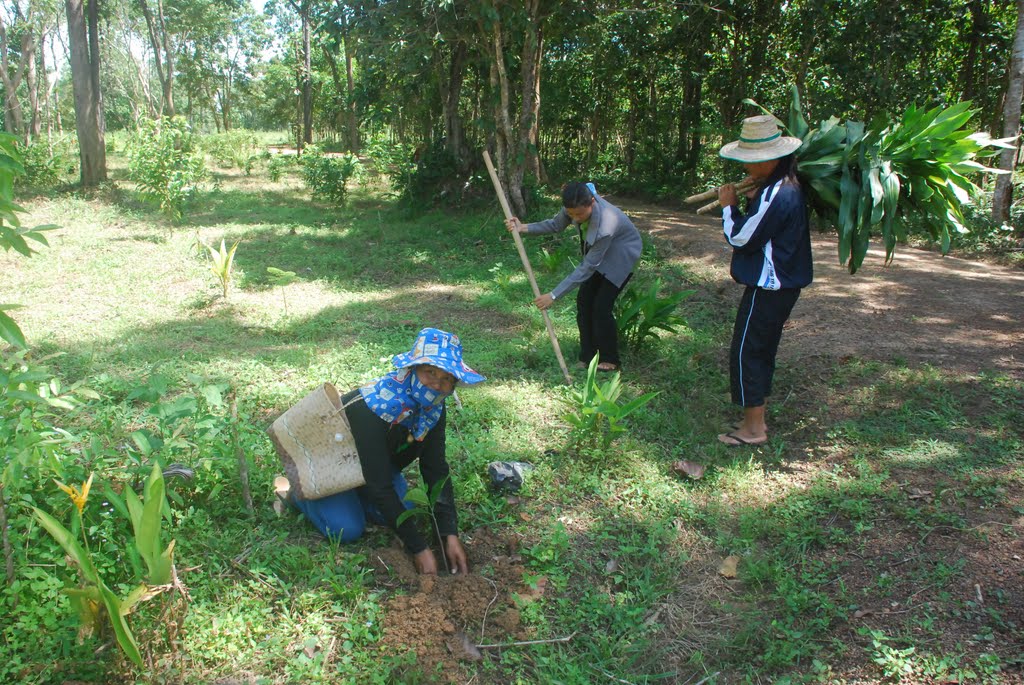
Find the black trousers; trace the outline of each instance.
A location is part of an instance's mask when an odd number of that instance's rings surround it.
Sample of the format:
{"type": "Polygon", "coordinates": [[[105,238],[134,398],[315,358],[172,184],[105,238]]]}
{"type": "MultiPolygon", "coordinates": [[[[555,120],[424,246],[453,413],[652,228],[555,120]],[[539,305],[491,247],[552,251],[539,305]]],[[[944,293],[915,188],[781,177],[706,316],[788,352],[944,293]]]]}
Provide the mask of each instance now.
{"type": "Polygon", "coordinates": [[[613,311],[614,303],[618,295],[628,282],[632,275],[628,277],[621,287],[617,286],[602,275],[596,272],[580,286],[577,295],[577,321],[580,338],[580,361],[588,365],[595,355],[599,352],[601,362],[620,364],[618,344],[617,326],[613,311]]]}
{"type": "Polygon", "coordinates": [[[748,286],[742,296],[736,318],[730,352],[730,382],[732,402],[744,407],[757,407],[763,405],[771,390],[777,352],[783,328],[800,294],[800,289],[769,290],[748,286]]]}

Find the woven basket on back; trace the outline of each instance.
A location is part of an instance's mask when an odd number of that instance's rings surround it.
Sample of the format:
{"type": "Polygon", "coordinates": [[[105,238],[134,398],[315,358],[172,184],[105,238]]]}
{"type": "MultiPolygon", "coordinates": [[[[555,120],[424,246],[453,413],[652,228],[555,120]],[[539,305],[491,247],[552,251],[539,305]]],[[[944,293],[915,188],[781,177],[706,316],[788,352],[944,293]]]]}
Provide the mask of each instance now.
{"type": "Polygon", "coordinates": [[[271,425],[268,432],[282,461],[293,494],[302,499],[317,499],[362,486],[365,482],[351,430],[337,391],[330,383],[325,383],[288,410],[271,425]]]}

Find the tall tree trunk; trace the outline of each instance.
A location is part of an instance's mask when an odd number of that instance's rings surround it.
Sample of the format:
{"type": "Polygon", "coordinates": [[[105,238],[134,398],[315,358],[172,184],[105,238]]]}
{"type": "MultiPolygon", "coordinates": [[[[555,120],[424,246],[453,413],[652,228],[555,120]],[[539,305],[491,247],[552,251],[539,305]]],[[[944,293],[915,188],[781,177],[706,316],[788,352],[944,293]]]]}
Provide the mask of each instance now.
{"type": "Polygon", "coordinates": [[[89,0],[88,27],[82,0],[66,0],[72,81],[80,157],[80,174],[81,184],[86,187],[95,187],[107,179],[102,102],[99,86],[98,0],[89,0]]]}
{"type": "Polygon", "coordinates": [[[175,114],[175,108],[173,98],[174,60],[163,12],[162,0],[157,0],[157,13],[155,17],[147,0],[138,0],[138,5],[141,10],[146,21],[150,44],[153,51],[154,64],[162,91],[161,113],[172,118],[175,114]]]}
{"type": "Polygon", "coordinates": [[[969,0],[968,7],[971,17],[970,31],[966,39],[967,47],[961,70],[961,84],[962,100],[972,100],[977,90],[975,82],[975,73],[980,45],[982,38],[987,27],[988,17],[984,3],[980,0],[969,0]]]}
{"type": "Polygon", "coordinates": [[[41,130],[41,123],[39,95],[38,70],[37,72],[38,59],[35,53],[35,42],[33,44],[31,57],[27,60],[26,69],[26,83],[28,94],[30,121],[26,138],[29,142],[39,137],[41,130]]]}
{"type": "MultiPolygon", "coordinates": [[[[1017,21],[1008,72],[1008,83],[1003,106],[1003,137],[1018,136],[1021,126],[1021,103],[1024,90],[1024,0],[1017,0],[1017,21]]],[[[998,168],[1011,172],[997,176],[993,197],[992,220],[1003,224],[1008,221],[1012,195],[1012,180],[1016,157],[1016,150],[1002,150],[1000,154],[998,168]]]]}
{"type": "Polygon", "coordinates": [[[468,47],[465,41],[459,40],[453,48],[447,78],[442,80],[442,92],[445,147],[452,156],[460,173],[464,173],[470,168],[469,151],[466,143],[464,127],[459,105],[460,105],[468,47]]]}
{"type": "Polygon", "coordinates": [[[514,186],[511,182],[509,161],[513,138],[512,126],[509,113],[510,99],[508,78],[504,60],[504,43],[501,23],[496,21],[492,33],[492,45],[494,58],[492,62],[491,75],[492,88],[497,90],[498,98],[495,104],[495,156],[497,163],[496,168],[503,186],[507,193],[513,212],[520,216],[525,214],[525,204],[522,197],[522,185],[514,186]]]}
{"type": "Polygon", "coordinates": [[[360,139],[356,104],[353,67],[354,67],[354,55],[355,51],[352,45],[353,40],[346,25],[343,32],[343,41],[346,67],[347,125],[349,151],[354,153],[358,152],[360,145],[360,139]]]}
{"type": "Polygon", "coordinates": [[[537,147],[539,126],[538,118],[540,93],[540,70],[543,40],[543,35],[538,16],[539,0],[527,0],[527,10],[531,20],[526,31],[521,60],[522,89],[518,149],[517,159],[523,160],[519,179],[521,183],[527,173],[539,180],[541,174],[537,147]]]}
{"type": "MultiPolygon", "coordinates": [[[[20,56],[17,66],[12,70],[9,60],[10,46],[6,25],[0,15],[0,78],[4,91],[5,128],[7,132],[25,140],[26,133],[23,110],[17,92],[23,77],[30,69],[34,69],[34,51],[35,47],[34,32],[31,27],[32,17],[32,6],[30,6],[28,17],[20,21],[28,25],[22,31],[19,48],[20,56]]],[[[20,11],[15,14],[20,19],[20,11]]]]}
{"type": "Polygon", "coordinates": [[[310,13],[309,2],[304,0],[301,5],[302,9],[300,13],[302,25],[303,55],[303,67],[301,93],[302,101],[302,138],[304,143],[312,143],[312,85],[311,66],[310,21],[310,13]]]}

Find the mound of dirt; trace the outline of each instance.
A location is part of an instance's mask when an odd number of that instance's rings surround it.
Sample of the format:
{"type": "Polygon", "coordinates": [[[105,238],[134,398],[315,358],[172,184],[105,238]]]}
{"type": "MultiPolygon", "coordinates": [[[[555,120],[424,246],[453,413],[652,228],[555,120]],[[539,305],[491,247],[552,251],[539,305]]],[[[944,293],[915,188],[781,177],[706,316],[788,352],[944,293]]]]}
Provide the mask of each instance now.
{"type": "Polygon", "coordinates": [[[531,638],[520,622],[520,606],[536,598],[543,589],[529,586],[524,579],[526,569],[517,553],[518,541],[513,538],[502,538],[484,530],[477,530],[461,537],[469,559],[470,573],[466,575],[421,576],[417,574],[411,557],[400,547],[379,548],[369,555],[378,584],[395,592],[385,603],[381,650],[390,655],[415,651],[417,667],[426,673],[439,673],[441,678],[450,682],[459,682],[459,663],[483,659],[489,648],[479,649],[480,645],[504,644],[531,638]]]}

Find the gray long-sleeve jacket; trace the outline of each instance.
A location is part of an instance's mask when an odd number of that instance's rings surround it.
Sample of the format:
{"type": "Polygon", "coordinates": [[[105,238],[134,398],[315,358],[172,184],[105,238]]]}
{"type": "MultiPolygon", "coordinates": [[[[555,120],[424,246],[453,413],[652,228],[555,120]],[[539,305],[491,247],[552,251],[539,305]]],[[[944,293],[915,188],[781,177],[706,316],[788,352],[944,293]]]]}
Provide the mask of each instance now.
{"type": "MultiPolygon", "coordinates": [[[[642,251],[642,239],[634,224],[621,210],[609,203],[595,193],[595,199],[585,239],[588,248],[579,266],[550,292],[557,299],[586,281],[596,272],[600,273],[617,286],[621,287],[635,267],[642,251]]],[[[552,218],[544,221],[528,224],[526,228],[530,234],[545,234],[561,232],[573,223],[564,208],[552,218]]]]}

